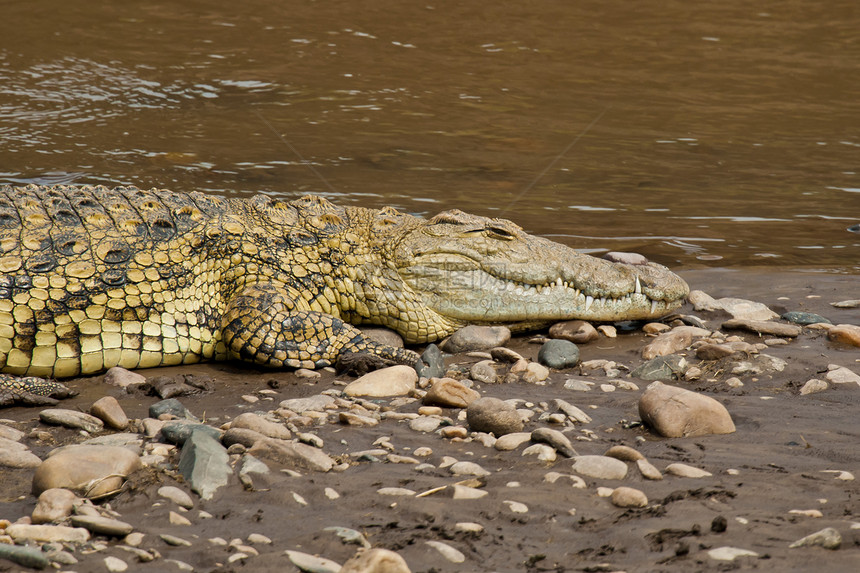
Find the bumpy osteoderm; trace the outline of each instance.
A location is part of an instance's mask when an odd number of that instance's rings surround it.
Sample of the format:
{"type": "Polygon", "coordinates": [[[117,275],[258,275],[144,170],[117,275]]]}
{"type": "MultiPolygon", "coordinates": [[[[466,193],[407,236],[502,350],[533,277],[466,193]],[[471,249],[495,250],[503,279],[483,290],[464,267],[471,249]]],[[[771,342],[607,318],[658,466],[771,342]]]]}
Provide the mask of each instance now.
{"type": "Polygon", "coordinates": [[[61,377],[96,373],[116,365],[139,368],[232,358],[272,367],[319,367],[334,363],[343,352],[365,352],[403,363],[415,363],[418,355],[408,350],[391,348],[367,341],[353,325],[371,322],[391,327],[413,343],[434,341],[469,323],[507,323],[525,328],[560,319],[619,320],[660,316],[678,306],[687,295],[687,284],[662,266],[642,261],[623,263],[596,259],[547,240],[529,235],[512,223],[449,211],[428,220],[385,209],[341,208],[312,195],[287,203],[264,197],[242,200],[137,188],[0,186],[0,371],[19,375],[61,377]]]}

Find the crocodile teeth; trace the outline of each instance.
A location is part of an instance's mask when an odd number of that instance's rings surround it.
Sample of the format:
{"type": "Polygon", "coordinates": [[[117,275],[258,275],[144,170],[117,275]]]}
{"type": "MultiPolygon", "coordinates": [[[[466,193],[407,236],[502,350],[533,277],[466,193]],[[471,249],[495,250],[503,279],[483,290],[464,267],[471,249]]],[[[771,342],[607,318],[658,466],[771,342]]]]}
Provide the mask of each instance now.
{"type": "Polygon", "coordinates": [[[651,303],[651,312],[653,315],[656,311],[658,305],[658,301],[654,300],[651,303]]]}
{"type": "Polygon", "coordinates": [[[585,301],[585,311],[588,311],[594,301],[593,297],[587,295],[585,301]]]}
{"type": "Polygon", "coordinates": [[[637,295],[642,293],[641,285],[638,275],[635,279],[635,287],[634,291],[637,295]]]}
{"type": "Polygon", "coordinates": [[[563,286],[563,282],[561,278],[559,276],[556,281],[556,286],[561,287],[563,286]]]}

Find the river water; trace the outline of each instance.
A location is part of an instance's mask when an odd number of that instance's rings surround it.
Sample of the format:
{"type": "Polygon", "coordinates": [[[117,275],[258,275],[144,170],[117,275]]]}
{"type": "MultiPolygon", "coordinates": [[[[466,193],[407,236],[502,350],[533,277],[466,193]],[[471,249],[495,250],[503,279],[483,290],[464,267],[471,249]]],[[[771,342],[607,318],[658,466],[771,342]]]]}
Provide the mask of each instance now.
{"type": "Polygon", "coordinates": [[[422,215],[450,208],[513,219],[526,229],[589,252],[632,249],[671,266],[686,268],[772,266],[860,274],[860,7],[855,0],[720,1],[639,0],[417,2],[209,0],[127,2],[46,0],[0,2],[0,183],[104,183],[205,191],[227,195],[320,193],[340,203],[374,207],[389,205],[422,215]]]}

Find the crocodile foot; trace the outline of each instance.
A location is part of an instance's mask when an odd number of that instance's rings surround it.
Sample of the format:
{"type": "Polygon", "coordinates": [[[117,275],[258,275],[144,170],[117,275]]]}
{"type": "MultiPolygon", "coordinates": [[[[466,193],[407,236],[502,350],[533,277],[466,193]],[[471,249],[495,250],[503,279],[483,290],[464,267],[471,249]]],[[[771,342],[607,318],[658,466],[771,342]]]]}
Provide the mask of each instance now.
{"type": "Polygon", "coordinates": [[[22,377],[6,374],[0,374],[0,407],[16,405],[37,406],[56,405],[59,400],[77,395],[77,392],[58,382],[51,380],[32,376],[22,377]]]}

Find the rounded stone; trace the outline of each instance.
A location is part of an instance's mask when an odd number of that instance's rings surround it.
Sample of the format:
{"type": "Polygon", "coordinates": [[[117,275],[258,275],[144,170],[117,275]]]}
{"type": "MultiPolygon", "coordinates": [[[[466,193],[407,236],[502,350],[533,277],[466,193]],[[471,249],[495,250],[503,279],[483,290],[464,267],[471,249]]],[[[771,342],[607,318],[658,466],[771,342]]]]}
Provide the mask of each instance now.
{"type": "Polygon", "coordinates": [[[76,515],[71,517],[72,526],[83,527],[93,533],[103,535],[119,537],[123,537],[133,532],[134,528],[131,524],[118,520],[96,515],[95,516],[83,515],[76,515]]]}
{"type": "Polygon", "coordinates": [[[648,502],[647,496],[640,490],[634,488],[621,486],[615,489],[611,496],[611,502],[618,507],[625,508],[630,508],[643,507],[647,506],[648,502]]]}
{"type": "Polygon", "coordinates": [[[36,505],[32,513],[31,519],[32,523],[37,524],[56,522],[63,520],[71,514],[74,505],[79,499],[77,495],[69,490],[61,488],[52,488],[44,491],[40,494],[36,505]]]}
{"type": "Polygon", "coordinates": [[[620,445],[610,447],[605,453],[604,456],[612,457],[619,460],[633,462],[644,459],[644,456],[638,451],[628,446],[620,445]]]}
{"type": "Polygon", "coordinates": [[[469,375],[471,379],[477,382],[488,384],[495,384],[498,380],[498,375],[494,366],[495,364],[493,360],[482,360],[471,366],[469,375]]]}
{"type": "Polygon", "coordinates": [[[129,420],[126,414],[116,399],[111,396],[105,396],[94,402],[90,409],[90,413],[104,422],[108,427],[118,430],[123,430],[129,425],[129,420]]]}
{"type": "Polygon", "coordinates": [[[47,424],[54,425],[60,425],[72,429],[79,429],[91,433],[95,433],[103,430],[104,425],[102,421],[94,416],[74,410],[62,409],[50,409],[41,411],[39,415],[41,421],[47,424]]]}
{"type": "Polygon", "coordinates": [[[392,551],[381,548],[375,548],[368,550],[359,552],[340,567],[340,573],[411,573],[406,561],[398,554],[392,551]]]}
{"type": "Polygon", "coordinates": [[[552,339],[543,344],[538,354],[538,362],[543,365],[555,369],[563,369],[572,367],[579,363],[580,359],[580,353],[578,347],[572,342],[568,340],[558,339],[552,339]]]}
{"type": "Polygon", "coordinates": [[[599,336],[597,329],[588,322],[580,320],[566,321],[557,323],[551,326],[549,330],[549,336],[554,339],[563,339],[578,344],[584,344],[596,340],[599,336]]]}
{"type": "Polygon", "coordinates": [[[414,389],[418,380],[418,375],[414,368],[404,365],[397,365],[371,372],[359,378],[345,387],[343,391],[346,395],[354,397],[384,397],[408,395],[414,389]]]}
{"type": "Polygon", "coordinates": [[[481,397],[478,392],[451,378],[435,378],[431,380],[431,386],[425,395],[422,400],[424,404],[451,407],[464,408],[481,397]]]}
{"type": "Polygon", "coordinates": [[[486,350],[505,345],[510,340],[511,334],[510,330],[506,327],[502,326],[483,326],[469,325],[457,331],[446,340],[442,347],[443,350],[453,354],[478,350],[486,350]]]}
{"type": "Polygon", "coordinates": [[[193,508],[194,504],[193,500],[190,495],[180,488],[173,486],[161,486],[157,492],[159,496],[175,503],[179,506],[188,509],[193,508]]]}
{"type": "Polygon", "coordinates": [[[714,434],[726,434],[735,432],[735,426],[730,415],[724,406],[713,398],[684,389],[663,384],[659,382],[652,382],[639,400],[639,414],[643,421],[657,433],[665,437],[693,437],[714,434]]]}
{"type": "Polygon", "coordinates": [[[841,324],[828,329],[828,338],[831,340],[850,345],[860,347],[860,326],[847,324],[841,324]]]}
{"type": "Polygon", "coordinates": [[[581,475],[594,478],[603,479],[611,479],[615,480],[622,479],[626,476],[628,469],[626,463],[611,457],[596,455],[585,455],[574,458],[572,470],[581,475]]]}
{"type": "Polygon", "coordinates": [[[33,480],[33,493],[39,495],[46,490],[53,488],[65,488],[85,497],[99,497],[119,489],[127,475],[141,467],[139,456],[134,452],[123,447],[80,445],[64,448],[44,461],[36,470],[33,480]]]}
{"type": "Polygon", "coordinates": [[[820,315],[810,312],[790,311],[785,313],[781,317],[783,320],[804,326],[807,325],[819,323],[826,324],[832,324],[830,320],[820,315]]]}
{"type": "Polygon", "coordinates": [[[666,472],[677,477],[696,478],[710,477],[713,474],[699,468],[680,463],[674,463],[669,465],[665,468],[666,472]]]}
{"type": "Polygon", "coordinates": [[[521,417],[514,406],[497,398],[489,397],[483,397],[472,402],[467,409],[467,421],[470,428],[474,431],[491,433],[498,437],[507,434],[522,431],[524,425],[521,417]]]}
{"type": "Polygon", "coordinates": [[[244,429],[248,429],[259,433],[268,437],[279,439],[290,439],[292,436],[290,430],[283,425],[268,420],[254,413],[246,412],[236,417],[231,423],[231,428],[244,429]]]}

